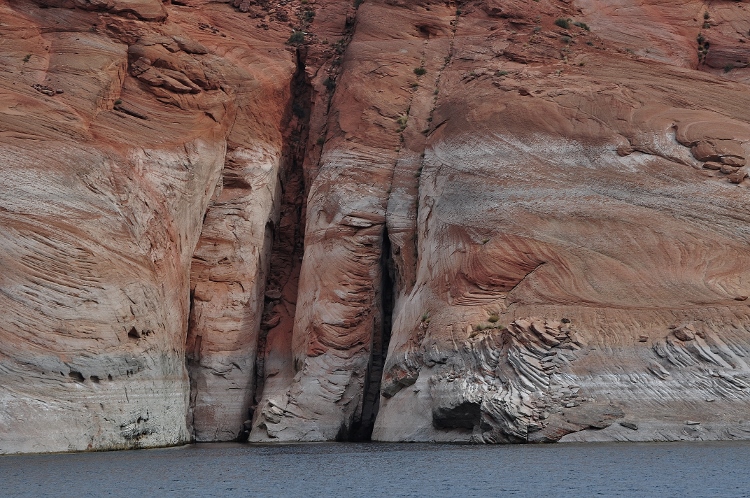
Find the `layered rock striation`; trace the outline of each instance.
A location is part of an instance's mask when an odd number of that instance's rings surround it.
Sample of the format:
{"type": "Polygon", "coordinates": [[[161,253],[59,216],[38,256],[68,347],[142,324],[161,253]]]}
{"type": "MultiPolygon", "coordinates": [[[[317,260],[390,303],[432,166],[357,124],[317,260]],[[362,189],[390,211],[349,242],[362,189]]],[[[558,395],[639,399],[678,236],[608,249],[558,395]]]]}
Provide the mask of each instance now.
{"type": "MultiPolygon", "coordinates": [[[[263,291],[264,227],[274,212],[283,141],[282,124],[295,67],[293,55],[283,45],[285,33],[274,31],[264,39],[248,36],[238,13],[213,5],[166,6],[158,1],[126,2],[2,2],[1,27],[5,48],[2,58],[2,194],[2,316],[0,366],[0,452],[58,451],[167,445],[187,442],[202,427],[186,417],[192,409],[186,361],[186,341],[200,335],[199,326],[222,332],[221,316],[243,324],[229,329],[236,337],[204,342],[203,367],[217,370],[214,352],[231,352],[233,343],[244,341],[257,320],[231,308],[251,307],[263,291]],[[212,311],[207,293],[223,291],[226,310],[212,311]],[[235,229],[242,232],[242,243],[228,249],[220,245],[235,229]],[[233,253],[227,262],[212,259],[221,251],[233,253]],[[221,278],[222,266],[232,268],[233,278],[221,278]],[[196,299],[206,306],[191,306],[191,288],[196,299]],[[202,317],[219,315],[205,327],[202,317]],[[229,289],[211,290],[213,281],[229,289]],[[214,264],[208,273],[200,264],[214,264]]],[[[246,380],[235,382],[244,388],[254,376],[250,365],[246,380]]],[[[220,419],[209,434],[222,433],[220,419]]],[[[253,359],[235,360],[243,367],[253,359]]],[[[195,384],[202,384],[198,368],[195,384]]]]}
{"type": "Polygon", "coordinates": [[[403,2],[392,0],[288,2],[41,1],[0,3],[0,31],[7,48],[0,57],[0,224],[0,453],[122,448],[243,439],[260,442],[371,439],[387,441],[523,442],[747,438],[750,341],[746,163],[750,148],[748,41],[750,13],[746,2],[542,1],[403,2]]]}

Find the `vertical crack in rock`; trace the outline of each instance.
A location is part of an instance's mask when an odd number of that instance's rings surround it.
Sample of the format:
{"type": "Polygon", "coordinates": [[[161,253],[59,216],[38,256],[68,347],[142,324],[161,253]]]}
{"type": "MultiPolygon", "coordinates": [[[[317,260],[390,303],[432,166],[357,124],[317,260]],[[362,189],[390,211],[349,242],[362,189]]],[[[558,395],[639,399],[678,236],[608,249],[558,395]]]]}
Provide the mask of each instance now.
{"type": "Polygon", "coordinates": [[[381,379],[390,341],[395,294],[395,269],[387,227],[383,231],[380,265],[381,276],[379,294],[380,327],[374,330],[371,343],[370,358],[366,373],[362,413],[359,422],[354,424],[351,433],[350,439],[354,441],[370,441],[379,406],[381,379]]]}
{"type": "MultiPolygon", "coordinates": [[[[202,335],[196,335],[192,341],[186,341],[186,366],[188,371],[189,385],[189,394],[188,411],[186,415],[186,421],[191,432],[191,439],[194,439],[195,415],[195,407],[197,395],[197,379],[193,372],[200,367],[200,354],[202,339],[202,335]]],[[[190,311],[189,316],[193,316],[195,299],[194,298],[194,291],[190,292],[190,311]]]]}
{"type": "Polygon", "coordinates": [[[421,188],[424,178],[422,174],[432,157],[432,134],[445,123],[434,124],[434,119],[441,93],[441,80],[446,69],[451,63],[454,53],[454,39],[460,16],[454,13],[449,16],[434,11],[429,18],[422,19],[424,23],[414,26],[424,38],[421,44],[419,64],[418,68],[411,68],[418,81],[412,83],[408,105],[403,115],[406,121],[399,130],[401,141],[391,181],[391,190],[388,200],[387,223],[393,245],[393,256],[398,278],[396,283],[399,299],[408,296],[416,282],[419,263],[420,237],[424,235],[420,222],[421,188]]]}
{"type": "MultiPolygon", "coordinates": [[[[299,169],[307,135],[310,93],[306,86],[302,57],[298,55],[297,61],[290,60],[283,77],[274,83],[277,99],[271,102],[268,116],[240,114],[228,137],[224,169],[204,219],[200,240],[193,256],[191,271],[191,309],[186,348],[191,387],[188,421],[192,420],[194,441],[222,441],[247,439],[255,402],[256,380],[266,365],[256,366],[256,361],[264,362],[269,320],[263,313],[281,300],[283,285],[289,275],[279,271],[280,266],[287,265],[292,273],[301,249],[296,247],[297,227],[302,221],[301,193],[304,189],[299,169]],[[269,275],[270,268],[275,270],[276,279],[269,275]],[[287,254],[278,247],[290,246],[287,254]],[[273,253],[280,255],[272,266],[273,253]]],[[[248,83],[237,96],[237,108],[247,112],[258,91],[248,77],[248,83]]],[[[293,304],[297,288],[294,284],[287,300],[293,304]]]]}
{"type": "MultiPolygon", "coordinates": [[[[385,182],[373,177],[373,165],[379,158],[379,154],[341,154],[342,116],[335,100],[349,97],[351,86],[337,77],[349,80],[351,72],[346,70],[345,57],[357,23],[357,11],[354,7],[338,17],[340,38],[329,51],[312,44],[299,47],[311,88],[311,98],[308,104],[310,136],[302,163],[306,195],[305,256],[299,271],[299,291],[287,323],[279,327],[279,334],[270,329],[266,342],[263,374],[265,380],[252,423],[251,441],[310,441],[350,439],[363,414],[363,395],[373,331],[380,328],[378,297],[380,277],[380,248],[384,219],[385,182]],[[350,167],[355,159],[363,167],[350,167]],[[368,192],[370,181],[376,192],[368,192]],[[335,235],[337,245],[331,243],[335,235]],[[357,195],[344,195],[356,191],[357,195]]],[[[384,175],[387,170],[374,170],[384,175]]]]}
{"type": "Polygon", "coordinates": [[[191,294],[190,317],[186,344],[187,360],[191,384],[191,403],[187,417],[193,421],[193,438],[197,441],[225,441],[239,438],[252,400],[254,385],[254,367],[263,293],[273,233],[273,219],[277,216],[278,178],[281,159],[278,147],[268,142],[251,141],[243,143],[228,143],[224,170],[206,215],[200,239],[193,257],[191,269],[191,294]]]}
{"type": "MultiPolygon", "coordinates": [[[[312,94],[312,88],[305,72],[306,53],[303,46],[297,53],[297,70],[291,82],[292,101],[286,127],[286,144],[283,156],[285,164],[281,181],[282,192],[279,223],[273,239],[270,268],[266,285],[263,315],[260,328],[255,372],[256,387],[253,407],[249,416],[250,420],[256,407],[260,402],[269,377],[273,388],[274,378],[279,377],[285,366],[292,361],[282,353],[290,349],[292,336],[301,263],[304,252],[304,234],[306,197],[303,165],[307,150],[305,145],[308,141],[312,94]]],[[[251,426],[250,422],[244,426],[243,439],[247,439],[251,426]]]]}

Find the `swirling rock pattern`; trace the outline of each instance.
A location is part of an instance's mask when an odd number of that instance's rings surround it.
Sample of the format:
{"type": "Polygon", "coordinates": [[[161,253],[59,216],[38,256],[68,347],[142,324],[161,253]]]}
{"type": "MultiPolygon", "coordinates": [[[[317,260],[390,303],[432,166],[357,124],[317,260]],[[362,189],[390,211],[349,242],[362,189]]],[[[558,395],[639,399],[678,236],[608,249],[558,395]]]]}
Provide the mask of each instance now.
{"type": "Polygon", "coordinates": [[[750,148],[748,2],[560,1],[317,0],[208,2],[201,0],[0,0],[0,275],[0,453],[143,447],[216,440],[287,441],[343,440],[522,442],[747,438],[750,268],[747,196],[750,148]]]}
{"type": "MultiPolygon", "coordinates": [[[[720,395],[691,387],[667,398],[670,382],[654,374],[653,344],[682,322],[708,323],[718,338],[739,327],[729,342],[742,356],[747,351],[744,246],[744,165],[750,128],[739,110],[747,100],[746,86],[705,74],[714,70],[697,60],[697,36],[704,28],[685,19],[698,5],[671,15],[659,5],[636,4],[630,13],[654,24],[684,32],[686,58],[640,55],[608,31],[597,32],[598,14],[589,18],[550,2],[538,6],[469,4],[459,14],[440,5],[367,2],[358,9],[356,29],[346,51],[333,102],[334,112],[309,200],[305,254],[291,354],[296,358],[288,389],[260,400],[252,440],[340,439],[365,419],[368,372],[364,357],[376,358],[384,308],[377,289],[390,265],[395,266],[392,328],[373,439],[504,442],[606,439],[659,439],[743,437],[744,398],[729,410],[720,395]],[[531,339],[523,321],[551,324],[550,337],[571,349],[531,339]],[[561,341],[558,325],[565,318],[578,339],[561,341]],[[698,417],[705,421],[699,435],[683,423],[698,417]],[[506,327],[482,330],[489,318],[506,327]],[[388,249],[391,263],[375,262],[388,249]],[[556,25],[557,19],[569,19],[568,28],[556,25]]],[[[662,54],[677,53],[672,37],[654,41],[662,54]]],[[[733,5],[733,15],[746,19],[744,5],[733,5]]],[[[744,72],[728,75],[742,81],[744,72]]]]}
{"type": "MultiPolygon", "coordinates": [[[[0,149],[1,301],[0,338],[0,452],[59,451],[172,445],[190,441],[200,421],[193,424],[185,352],[189,319],[200,335],[201,320],[212,313],[205,290],[210,282],[228,283],[222,299],[230,303],[218,314],[252,326],[253,319],[231,309],[253,301],[265,282],[260,276],[265,224],[272,217],[282,142],[280,126],[295,65],[283,44],[285,33],[278,31],[262,54],[248,47],[256,40],[238,28],[230,10],[205,8],[198,14],[156,1],[108,2],[43,2],[44,9],[27,2],[0,2],[3,44],[0,113],[2,144],[0,149]],[[235,278],[222,278],[219,264],[207,275],[196,267],[191,285],[191,260],[211,261],[210,241],[225,238],[224,222],[241,231],[248,242],[220,264],[234,268],[235,278]],[[220,24],[233,38],[201,29],[198,24],[220,24]],[[190,319],[192,286],[206,307],[194,306],[195,319],[190,319]],[[232,221],[213,215],[220,208],[237,217],[232,221]],[[258,117],[259,100],[269,117],[258,117]],[[253,188],[264,194],[245,199],[253,188]]],[[[228,351],[245,337],[236,332],[226,346],[206,339],[202,358],[207,370],[227,363],[213,352],[228,351]]],[[[251,370],[246,379],[226,381],[244,387],[252,378],[252,360],[241,359],[240,366],[251,370]]],[[[210,433],[221,433],[226,423],[215,417],[210,433]]],[[[211,319],[210,330],[238,329],[211,319]]],[[[231,414],[242,422],[248,415],[231,414]]]]}

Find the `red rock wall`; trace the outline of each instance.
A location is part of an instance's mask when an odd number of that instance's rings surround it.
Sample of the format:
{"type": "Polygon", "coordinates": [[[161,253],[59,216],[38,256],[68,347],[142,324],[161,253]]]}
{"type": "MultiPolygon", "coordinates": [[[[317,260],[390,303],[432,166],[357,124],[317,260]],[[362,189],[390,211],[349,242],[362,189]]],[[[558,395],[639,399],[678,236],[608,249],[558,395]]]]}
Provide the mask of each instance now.
{"type": "MultiPolygon", "coordinates": [[[[293,53],[285,46],[286,30],[246,30],[245,17],[223,5],[166,5],[155,1],[55,5],[46,9],[29,2],[0,3],[3,33],[2,119],[2,263],[0,383],[0,452],[57,451],[179,444],[192,438],[185,352],[190,307],[190,267],[197,256],[211,262],[208,238],[220,239],[235,228],[248,244],[229,248],[230,261],[212,267],[206,280],[228,284],[230,298],[213,288],[203,293],[227,305],[207,328],[214,333],[235,334],[222,340],[211,337],[203,345],[210,353],[232,351],[232,345],[252,337],[258,321],[241,306],[262,296],[265,222],[273,213],[282,139],[282,119],[295,66],[293,53]],[[241,187],[257,188],[265,194],[247,201],[241,187]],[[210,224],[216,217],[231,227],[223,232],[210,224]],[[222,269],[237,263],[234,277],[222,269]],[[222,208],[235,218],[215,215],[222,208]]],[[[252,358],[237,360],[253,377],[252,358]]],[[[222,424],[209,432],[222,438],[222,424]]]]}
{"type": "Polygon", "coordinates": [[[208,2],[143,0],[6,2],[0,3],[0,144],[0,309],[0,453],[156,446],[195,440],[312,441],[371,437],[381,440],[496,442],[745,438],[748,378],[746,188],[750,134],[747,49],[750,18],[747,2],[441,1],[350,0],[208,2]]]}
{"type": "Polygon", "coordinates": [[[353,436],[367,410],[363,400],[381,323],[382,236],[390,237],[397,293],[391,340],[374,437],[381,440],[552,441],[574,432],[581,439],[719,438],[743,434],[739,422],[745,404],[699,373],[702,363],[681,362],[665,352],[672,328],[705,322],[703,350],[718,351],[723,343],[732,343],[727,375],[741,383],[747,371],[739,359],[747,348],[742,262],[726,267],[743,243],[740,227],[717,233],[713,220],[738,210],[744,193],[747,124],[738,112],[744,106],[745,86],[726,83],[747,77],[740,68],[719,74],[700,51],[699,36],[719,40],[730,28],[743,42],[746,36],[736,20],[747,18],[743,4],[717,6],[640,4],[607,9],[591,4],[470,2],[459,6],[371,1],[360,5],[332,102],[324,150],[312,183],[294,338],[295,375],[286,392],[268,394],[257,412],[252,440],[320,440],[353,436]],[[655,394],[679,383],[682,397],[670,402],[655,394]],[[701,431],[684,432],[684,418],[706,418],[701,431]],[[715,416],[714,402],[728,402],[723,415],[715,416]],[[699,251],[693,238],[717,242],[699,251]],[[643,428],[635,432],[627,420],[636,420],[643,428]],[[743,330],[722,338],[727,328],[743,330]],[[650,399],[647,408],[633,401],[650,399]],[[721,19],[735,19],[733,29],[721,19]],[[686,389],[694,381],[705,387],[686,389]]]}

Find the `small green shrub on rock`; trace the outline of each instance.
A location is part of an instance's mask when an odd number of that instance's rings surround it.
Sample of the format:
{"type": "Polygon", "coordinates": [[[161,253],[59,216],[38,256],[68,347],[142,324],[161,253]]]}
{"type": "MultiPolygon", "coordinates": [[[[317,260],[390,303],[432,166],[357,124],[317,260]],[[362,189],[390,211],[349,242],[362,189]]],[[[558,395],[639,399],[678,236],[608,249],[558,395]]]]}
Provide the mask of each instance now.
{"type": "Polygon", "coordinates": [[[305,39],[305,35],[303,31],[301,31],[295,30],[290,36],[286,43],[289,45],[298,45],[304,43],[305,39]]]}

